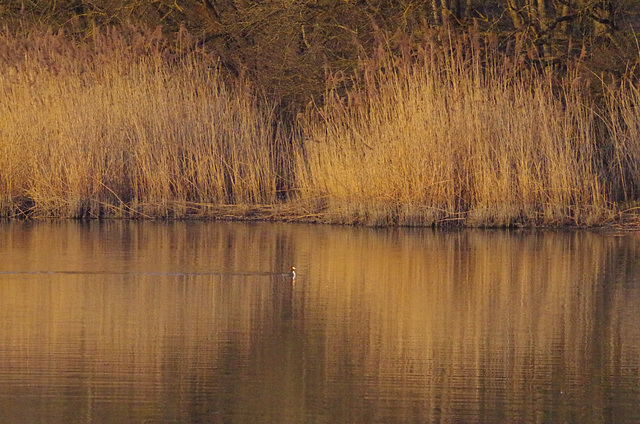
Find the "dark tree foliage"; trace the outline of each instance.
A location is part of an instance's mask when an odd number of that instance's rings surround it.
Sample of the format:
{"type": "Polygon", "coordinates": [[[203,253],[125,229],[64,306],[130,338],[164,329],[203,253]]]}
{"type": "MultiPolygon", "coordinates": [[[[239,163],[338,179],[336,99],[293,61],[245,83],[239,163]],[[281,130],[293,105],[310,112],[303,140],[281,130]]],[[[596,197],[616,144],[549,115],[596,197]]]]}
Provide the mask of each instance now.
{"type": "Polygon", "coordinates": [[[159,29],[167,41],[181,34],[181,49],[199,49],[217,58],[219,65],[230,75],[251,81],[266,94],[285,104],[299,106],[320,98],[327,88],[328,74],[332,75],[334,84],[347,87],[351,76],[381,48],[409,57],[426,40],[438,39],[445,45],[452,34],[473,34],[479,45],[521,58],[524,63],[561,72],[570,67],[583,66],[595,75],[608,74],[616,78],[633,71],[639,55],[634,31],[640,28],[640,2],[631,0],[217,0],[4,0],[0,6],[0,21],[12,31],[27,32],[38,26],[64,32],[75,39],[91,39],[92,34],[104,27],[145,28],[159,29]]]}

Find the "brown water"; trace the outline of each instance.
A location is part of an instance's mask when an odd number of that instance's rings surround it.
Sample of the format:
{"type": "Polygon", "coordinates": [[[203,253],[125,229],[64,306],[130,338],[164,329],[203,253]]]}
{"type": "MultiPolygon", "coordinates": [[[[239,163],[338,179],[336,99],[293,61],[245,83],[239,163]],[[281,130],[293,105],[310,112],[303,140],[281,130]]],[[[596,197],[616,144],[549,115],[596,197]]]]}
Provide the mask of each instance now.
{"type": "Polygon", "coordinates": [[[640,423],[640,234],[599,234],[587,232],[445,231],[268,224],[180,222],[176,223],[132,222],[81,223],[73,222],[0,223],[0,423],[640,423]],[[294,285],[286,273],[293,263],[299,270],[294,285]]]}

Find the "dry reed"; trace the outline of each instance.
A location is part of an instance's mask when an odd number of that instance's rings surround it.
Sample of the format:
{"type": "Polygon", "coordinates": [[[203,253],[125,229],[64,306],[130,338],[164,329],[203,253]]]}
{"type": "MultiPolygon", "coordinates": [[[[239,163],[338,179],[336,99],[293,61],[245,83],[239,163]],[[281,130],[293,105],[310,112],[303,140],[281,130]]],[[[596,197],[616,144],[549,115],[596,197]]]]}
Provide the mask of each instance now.
{"type": "Polygon", "coordinates": [[[247,83],[224,83],[212,59],[197,51],[184,56],[169,55],[155,32],[127,38],[114,30],[94,36],[91,44],[72,44],[59,35],[41,34],[24,40],[7,34],[0,39],[0,183],[0,212],[6,216],[100,217],[254,217],[379,225],[442,225],[450,223],[474,226],[549,225],[599,225],[616,218],[623,209],[633,210],[640,181],[640,95],[635,87],[627,83],[613,89],[598,112],[576,76],[559,83],[549,76],[514,72],[510,60],[484,63],[442,50],[438,56],[425,53],[420,63],[390,59],[377,71],[367,70],[359,90],[344,96],[328,93],[324,106],[306,114],[292,131],[280,131],[275,111],[247,83]],[[289,189],[289,202],[279,200],[283,186],[289,189]],[[304,141],[288,138],[290,134],[303,134],[304,141]],[[290,145],[297,145],[294,156],[287,153],[290,145]]]}
{"type": "MultiPolygon", "coordinates": [[[[30,207],[28,214],[70,217],[89,216],[185,216],[191,209],[202,210],[202,205],[275,203],[275,175],[271,111],[257,103],[255,96],[223,84],[216,70],[203,60],[197,61],[193,57],[166,60],[161,49],[147,46],[142,53],[132,54],[129,46],[114,33],[97,41],[93,50],[69,46],[56,35],[31,40],[35,45],[24,47],[22,57],[5,58],[0,63],[0,129],[0,191],[6,213],[14,214],[20,205],[30,207]]],[[[21,46],[9,45],[4,52],[16,52],[21,46]]]]}
{"type": "MultiPolygon", "coordinates": [[[[476,59],[462,60],[450,54],[445,60],[432,60],[427,54],[421,65],[410,67],[391,63],[369,80],[365,89],[345,102],[335,95],[320,113],[308,120],[307,139],[299,154],[307,159],[299,167],[301,197],[321,199],[323,209],[336,220],[374,225],[435,225],[450,221],[475,226],[595,224],[605,222],[616,208],[611,203],[611,184],[605,184],[597,128],[598,116],[575,79],[558,94],[551,76],[516,74],[508,60],[481,67],[476,59]]],[[[617,144],[626,162],[621,167],[638,177],[636,158],[631,159],[627,146],[617,144]]],[[[628,97],[625,119],[634,121],[634,125],[624,123],[625,134],[640,122],[632,109],[639,99],[628,97]]],[[[632,175],[625,175],[613,184],[618,186],[632,175]]],[[[626,144],[639,139],[625,135],[626,144]]]]}

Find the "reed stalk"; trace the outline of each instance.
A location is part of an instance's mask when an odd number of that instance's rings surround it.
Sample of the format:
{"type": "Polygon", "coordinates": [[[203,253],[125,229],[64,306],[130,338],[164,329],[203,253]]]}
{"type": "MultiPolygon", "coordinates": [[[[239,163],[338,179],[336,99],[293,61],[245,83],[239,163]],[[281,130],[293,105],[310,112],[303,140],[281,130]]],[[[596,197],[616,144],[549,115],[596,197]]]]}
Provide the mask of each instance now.
{"type": "Polygon", "coordinates": [[[457,225],[482,226],[599,225],[610,221],[626,210],[635,210],[640,184],[640,96],[634,85],[625,82],[611,89],[598,108],[576,74],[559,81],[547,73],[519,72],[510,59],[480,60],[480,55],[463,55],[451,49],[406,60],[389,55],[376,64],[364,62],[364,76],[347,95],[328,90],[323,105],[298,116],[293,128],[283,128],[275,107],[257,95],[255,88],[242,79],[230,82],[221,75],[214,58],[197,51],[181,55],[168,53],[154,34],[131,40],[114,30],[95,34],[91,43],[73,43],[56,34],[36,34],[25,39],[5,34],[0,40],[0,211],[3,216],[58,217],[207,217],[284,219],[376,225],[457,225]]]}
{"type": "MultiPolygon", "coordinates": [[[[130,54],[122,41],[105,40],[105,44],[90,51],[68,46],[58,37],[52,35],[43,39],[31,40],[36,44],[23,49],[24,57],[5,58],[0,63],[0,165],[0,196],[5,207],[4,214],[15,214],[20,205],[28,207],[30,215],[71,217],[92,216],[183,216],[188,214],[190,204],[269,204],[275,202],[276,168],[274,164],[272,117],[268,106],[258,104],[257,98],[248,92],[223,83],[217,70],[210,63],[190,57],[167,60],[160,49],[151,47],[141,54],[130,54]]],[[[21,48],[14,45],[4,50],[10,52],[21,48]]]]}
{"type": "MultiPolygon", "coordinates": [[[[322,199],[322,208],[337,221],[373,225],[438,225],[448,222],[459,222],[473,226],[547,225],[591,225],[603,222],[611,216],[612,207],[600,160],[596,114],[580,84],[566,84],[559,94],[551,76],[512,72],[510,61],[494,61],[483,67],[476,59],[462,60],[451,54],[442,61],[427,57],[420,65],[404,66],[390,63],[377,72],[365,89],[346,102],[335,96],[307,121],[307,138],[300,152],[299,170],[300,197],[322,199]]],[[[636,158],[620,166],[637,176],[637,171],[629,166],[636,158]]],[[[628,106],[626,117],[633,120],[632,106],[628,106]]],[[[628,98],[630,104],[636,105],[637,98],[628,98]]]]}

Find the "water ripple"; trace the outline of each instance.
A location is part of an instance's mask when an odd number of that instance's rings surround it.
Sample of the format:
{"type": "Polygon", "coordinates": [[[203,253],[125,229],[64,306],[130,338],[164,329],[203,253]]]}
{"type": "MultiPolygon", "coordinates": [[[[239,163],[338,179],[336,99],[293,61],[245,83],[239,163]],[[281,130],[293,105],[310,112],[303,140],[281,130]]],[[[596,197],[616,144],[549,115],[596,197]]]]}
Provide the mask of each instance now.
{"type": "Polygon", "coordinates": [[[146,275],[153,276],[259,276],[270,277],[275,276],[290,277],[291,273],[259,272],[242,271],[238,272],[164,272],[148,271],[144,272],[136,271],[114,271],[98,270],[94,271],[90,270],[0,270],[0,275],[31,274],[53,274],[76,275],[129,275],[142,276],[146,275]]]}

